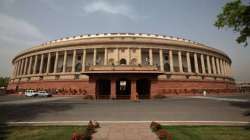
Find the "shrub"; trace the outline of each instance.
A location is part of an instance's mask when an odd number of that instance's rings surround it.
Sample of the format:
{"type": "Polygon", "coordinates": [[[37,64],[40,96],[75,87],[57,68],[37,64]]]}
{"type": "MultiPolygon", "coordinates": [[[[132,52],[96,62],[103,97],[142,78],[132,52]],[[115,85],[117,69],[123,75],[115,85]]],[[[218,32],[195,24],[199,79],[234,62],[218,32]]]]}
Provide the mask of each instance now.
{"type": "Polygon", "coordinates": [[[155,122],[151,122],[150,128],[151,128],[153,132],[155,132],[161,129],[162,127],[159,123],[155,122]]]}
{"type": "Polygon", "coordinates": [[[172,136],[166,131],[168,130],[162,129],[161,129],[156,132],[156,133],[159,139],[162,140],[172,140],[172,136]]]}
{"type": "Polygon", "coordinates": [[[85,133],[81,134],[74,132],[73,133],[71,139],[72,140],[91,140],[92,138],[92,134],[96,132],[96,131],[95,129],[100,127],[99,123],[95,121],[94,122],[90,120],[87,126],[85,133]]]}
{"type": "Polygon", "coordinates": [[[158,95],[154,95],[153,98],[154,99],[162,99],[166,98],[166,96],[161,94],[156,94],[158,95]]]}
{"type": "Polygon", "coordinates": [[[71,139],[72,140],[85,140],[83,134],[79,134],[75,132],[73,132],[71,139]]]}

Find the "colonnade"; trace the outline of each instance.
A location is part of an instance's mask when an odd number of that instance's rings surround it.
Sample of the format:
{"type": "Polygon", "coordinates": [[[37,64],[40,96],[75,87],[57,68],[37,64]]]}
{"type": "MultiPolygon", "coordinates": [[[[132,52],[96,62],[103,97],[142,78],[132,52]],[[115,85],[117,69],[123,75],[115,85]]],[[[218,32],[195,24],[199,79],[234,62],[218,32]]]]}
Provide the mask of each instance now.
{"type": "MultiPolygon", "coordinates": [[[[231,76],[231,69],[230,64],[228,60],[222,57],[215,57],[217,56],[204,53],[205,54],[195,52],[160,48],[143,48],[148,50],[148,61],[149,59],[148,65],[153,65],[153,56],[155,53],[159,55],[159,71],[166,72],[174,73],[176,72],[185,74],[186,73],[191,73],[211,75],[231,76]],[[164,54],[167,54],[169,67],[169,71],[164,70],[164,54]],[[174,67],[174,60],[173,62],[174,53],[178,58],[178,72],[174,67]],[[184,60],[187,67],[187,71],[184,71],[183,66],[184,60]],[[194,66],[194,70],[192,72],[192,66],[194,66]],[[191,56],[192,58],[193,61],[191,61],[191,56]]],[[[53,73],[55,74],[58,73],[57,68],[58,68],[59,52],[63,53],[63,65],[61,73],[67,73],[66,68],[67,62],[67,58],[69,51],[72,52],[72,58],[71,73],[76,73],[76,68],[75,70],[77,52],[81,51],[81,72],[86,72],[86,55],[87,57],[86,49],[73,49],[75,50],[60,50],[38,54],[31,55],[27,56],[23,56],[15,60],[14,65],[13,73],[12,74],[12,78],[16,78],[29,75],[39,75],[53,73]],[[53,71],[50,71],[52,52],[54,55],[54,64],[53,71]],[[45,57],[47,58],[45,63],[45,57]]],[[[108,62],[108,48],[104,48],[104,53],[103,64],[104,66],[109,65],[108,62]]],[[[93,61],[92,66],[97,65],[97,50],[100,48],[93,48],[93,61]]],[[[142,48],[133,48],[134,49],[139,49],[138,59],[138,64],[142,64],[142,48]]],[[[128,56],[128,65],[132,64],[130,62],[132,58],[130,52],[132,48],[127,48],[125,48],[129,50],[128,56]]],[[[120,48],[115,48],[117,54],[116,59],[119,59],[119,52],[118,54],[120,48]]],[[[119,65],[118,63],[114,65],[119,65]]]]}

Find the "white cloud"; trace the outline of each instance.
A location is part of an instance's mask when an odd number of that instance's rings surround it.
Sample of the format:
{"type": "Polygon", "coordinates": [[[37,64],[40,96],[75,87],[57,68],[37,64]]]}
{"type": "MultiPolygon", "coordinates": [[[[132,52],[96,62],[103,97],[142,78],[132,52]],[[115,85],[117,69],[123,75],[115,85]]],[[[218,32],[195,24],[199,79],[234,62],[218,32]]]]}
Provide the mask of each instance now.
{"type": "Polygon", "coordinates": [[[26,48],[30,48],[34,45],[40,44],[38,43],[44,41],[48,38],[44,35],[42,33],[37,27],[25,20],[17,18],[0,13],[0,59],[0,63],[3,67],[0,67],[0,75],[6,76],[11,72],[9,72],[11,65],[11,60],[17,53],[26,48]]]}
{"type": "Polygon", "coordinates": [[[136,19],[137,15],[137,13],[131,7],[131,6],[124,4],[117,4],[109,3],[106,1],[95,1],[93,2],[88,4],[83,7],[84,12],[87,14],[95,13],[98,12],[102,12],[112,14],[125,16],[131,19],[136,19]]]}
{"type": "Polygon", "coordinates": [[[1,19],[0,26],[0,39],[6,41],[22,40],[25,41],[33,41],[39,39],[45,39],[45,37],[40,31],[38,28],[26,21],[21,19],[19,19],[6,15],[0,13],[0,21],[1,19]],[[8,38],[7,40],[5,39],[8,38]]]}

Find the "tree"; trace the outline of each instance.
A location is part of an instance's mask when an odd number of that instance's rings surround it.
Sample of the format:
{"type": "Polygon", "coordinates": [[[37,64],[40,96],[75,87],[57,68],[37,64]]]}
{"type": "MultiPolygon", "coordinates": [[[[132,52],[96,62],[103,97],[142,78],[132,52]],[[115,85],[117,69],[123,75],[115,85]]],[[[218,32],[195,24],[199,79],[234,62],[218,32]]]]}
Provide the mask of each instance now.
{"type": "Polygon", "coordinates": [[[239,32],[240,35],[238,36],[236,40],[239,44],[243,43],[243,45],[245,48],[248,44],[247,40],[250,35],[250,1],[247,2],[243,4],[241,0],[235,0],[235,1],[227,3],[225,5],[223,8],[223,12],[217,15],[217,19],[214,24],[214,25],[220,29],[225,27],[232,28],[234,32],[239,32]]]}
{"type": "Polygon", "coordinates": [[[0,77],[0,87],[7,87],[9,80],[9,78],[7,77],[0,77]]]}

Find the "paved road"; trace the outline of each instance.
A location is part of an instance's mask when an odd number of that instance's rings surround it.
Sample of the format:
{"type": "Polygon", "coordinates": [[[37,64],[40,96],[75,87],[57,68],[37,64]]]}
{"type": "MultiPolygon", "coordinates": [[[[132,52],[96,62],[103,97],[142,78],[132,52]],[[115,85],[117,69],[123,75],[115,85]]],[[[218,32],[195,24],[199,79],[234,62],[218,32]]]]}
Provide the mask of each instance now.
{"type": "Polygon", "coordinates": [[[250,121],[250,102],[245,102],[224,100],[204,99],[185,97],[172,97],[162,100],[144,100],[139,102],[135,102],[126,100],[118,100],[114,101],[110,100],[104,100],[90,101],[84,100],[80,97],[68,98],[70,97],[56,98],[52,97],[51,99],[37,99],[36,103],[31,100],[25,100],[26,103],[16,104],[0,104],[0,119],[3,121],[13,121],[17,122],[24,121],[85,121],[89,120],[108,121],[149,121],[153,120],[168,121],[250,121]]]}

